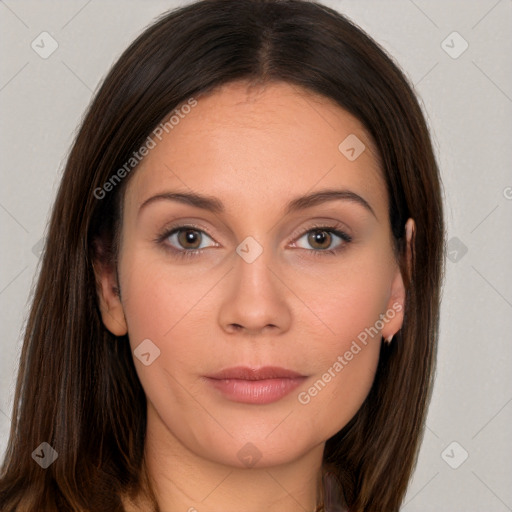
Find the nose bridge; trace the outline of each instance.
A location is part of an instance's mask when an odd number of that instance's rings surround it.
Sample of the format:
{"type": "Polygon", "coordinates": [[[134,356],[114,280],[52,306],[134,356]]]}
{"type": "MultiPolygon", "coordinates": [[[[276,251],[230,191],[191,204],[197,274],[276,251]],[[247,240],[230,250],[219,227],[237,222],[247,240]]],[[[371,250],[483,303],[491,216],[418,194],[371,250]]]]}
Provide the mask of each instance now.
{"type": "Polygon", "coordinates": [[[274,275],[275,259],[271,245],[268,240],[258,240],[254,237],[248,236],[236,247],[233,270],[230,274],[231,283],[221,307],[219,320],[224,328],[235,325],[253,331],[262,329],[269,325],[283,329],[287,328],[290,318],[285,292],[279,281],[274,275]]]}
{"type": "Polygon", "coordinates": [[[270,283],[272,272],[271,272],[273,257],[272,250],[268,242],[264,242],[265,246],[253,237],[248,235],[236,248],[236,253],[238,257],[235,261],[235,273],[240,286],[250,287],[254,291],[265,292],[268,287],[272,288],[272,283],[270,283]]]}

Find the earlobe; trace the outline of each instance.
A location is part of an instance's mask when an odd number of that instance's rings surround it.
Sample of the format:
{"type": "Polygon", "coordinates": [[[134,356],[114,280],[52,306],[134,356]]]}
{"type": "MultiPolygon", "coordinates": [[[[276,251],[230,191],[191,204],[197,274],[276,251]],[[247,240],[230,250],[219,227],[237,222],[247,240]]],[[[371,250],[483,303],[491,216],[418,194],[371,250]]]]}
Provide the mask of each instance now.
{"type": "Polygon", "coordinates": [[[96,262],[93,266],[96,279],[96,283],[98,299],[103,322],[105,326],[110,332],[116,336],[122,336],[127,334],[127,326],[124,311],[119,292],[119,287],[116,274],[113,270],[103,265],[96,262]]]}
{"type": "Polygon", "coordinates": [[[387,343],[390,343],[394,335],[401,329],[403,321],[403,315],[405,300],[405,288],[400,270],[398,267],[392,283],[390,297],[388,302],[384,320],[385,325],[382,329],[381,334],[384,339],[387,343]]]}

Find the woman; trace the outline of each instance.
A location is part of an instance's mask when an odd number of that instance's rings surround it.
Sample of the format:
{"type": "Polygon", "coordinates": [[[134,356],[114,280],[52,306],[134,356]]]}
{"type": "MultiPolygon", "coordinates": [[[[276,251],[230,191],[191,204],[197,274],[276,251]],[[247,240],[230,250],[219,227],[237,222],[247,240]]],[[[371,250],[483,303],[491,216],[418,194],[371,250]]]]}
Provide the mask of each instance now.
{"type": "Polygon", "coordinates": [[[129,47],[110,71],[87,112],[70,154],[52,214],[39,279],[26,330],[16,393],[11,434],[0,481],[0,501],[5,511],[304,511],[398,511],[414,468],[432,387],[438,331],[440,290],[444,257],[444,233],[440,180],[426,124],[410,86],[396,65],[371,39],[340,14],[320,4],[298,0],[206,0],[166,13],[129,47]]]}

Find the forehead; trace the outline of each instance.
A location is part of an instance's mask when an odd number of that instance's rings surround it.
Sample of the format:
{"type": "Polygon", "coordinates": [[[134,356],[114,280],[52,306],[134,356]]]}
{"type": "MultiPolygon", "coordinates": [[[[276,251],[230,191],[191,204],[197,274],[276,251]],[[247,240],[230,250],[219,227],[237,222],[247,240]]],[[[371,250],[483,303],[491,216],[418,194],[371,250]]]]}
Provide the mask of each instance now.
{"type": "Polygon", "coordinates": [[[251,88],[244,82],[233,82],[212,93],[197,98],[197,104],[181,115],[178,122],[161,135],[161,141],[153,136],[155,145],[140,164],[128,186],[125,200],[128,206],[138,207],[148,196],[169,190],[192,191],[219,197],[228,207],[247,206],[249,201],[258,210],[284,203],[297,196],[316,189],[334,187],[349,188],[373,201],[376,209],[386,209],[385,189],[378,154],[371,139],[359,121],[332,101],[290,84],[276,83],[251,88]],[[352,158],[363,149],[357,159],[352,158]]]}

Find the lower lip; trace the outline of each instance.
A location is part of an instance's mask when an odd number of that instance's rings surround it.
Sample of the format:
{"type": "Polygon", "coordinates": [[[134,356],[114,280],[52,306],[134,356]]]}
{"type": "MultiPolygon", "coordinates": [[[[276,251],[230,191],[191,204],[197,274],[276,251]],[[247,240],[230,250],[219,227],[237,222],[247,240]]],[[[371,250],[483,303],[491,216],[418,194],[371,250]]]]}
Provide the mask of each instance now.
{"type": "Polygon", "coordinates": [[[225,397],[235,402],[250,404],[267,404],[275,402],[287,395],[301,384],[307,377],[300,377],[298,378],[283,378],[259,380],[223,379],[217,379],[207,378],[207,380],[213,387],[222,392],[225,397]]]}

